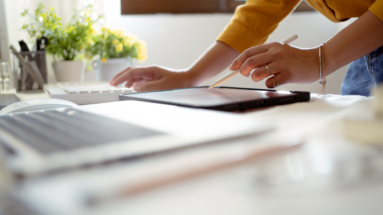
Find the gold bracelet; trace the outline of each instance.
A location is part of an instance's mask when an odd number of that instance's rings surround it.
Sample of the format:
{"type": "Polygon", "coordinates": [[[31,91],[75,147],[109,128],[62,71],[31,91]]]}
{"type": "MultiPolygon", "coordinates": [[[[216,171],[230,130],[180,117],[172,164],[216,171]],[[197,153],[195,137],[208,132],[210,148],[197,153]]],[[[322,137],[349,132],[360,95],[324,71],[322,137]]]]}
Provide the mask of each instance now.
{"type": "Polygon", "coordinates": [[[320,45],[319,50],[319,71],[320,79],[319,84],[323,85],[322,86],[322,90],[321,88],[320,94],[323,94],[325,91],[326,78],[323,76],[324,64],[324,45],[325,45],[324,43],[320,45]]]}

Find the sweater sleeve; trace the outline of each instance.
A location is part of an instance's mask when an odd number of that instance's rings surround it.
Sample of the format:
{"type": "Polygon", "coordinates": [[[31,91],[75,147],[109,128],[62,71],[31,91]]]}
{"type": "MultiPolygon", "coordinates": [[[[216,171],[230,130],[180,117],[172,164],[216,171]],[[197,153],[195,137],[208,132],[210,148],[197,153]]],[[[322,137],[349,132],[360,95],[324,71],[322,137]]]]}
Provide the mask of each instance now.
{"type": "Polygon", "coordinates": [[[376,15],[379,19],[383,21],[383,0],[376,0],[371,6],[369,9],[372,13],[376,15]]]}
{"type": "Polygon", "coordinates": [[[266,41],[269,35],[275,30],[279,23],[283,19],[291,12],[300,1],[301,0],[247,0],[246,4],[238,7],[230,23],[225,28],[223,32],[219,36],[216,40],[226,44],[240,52],[257,45],[262,44],[266,41]]]}

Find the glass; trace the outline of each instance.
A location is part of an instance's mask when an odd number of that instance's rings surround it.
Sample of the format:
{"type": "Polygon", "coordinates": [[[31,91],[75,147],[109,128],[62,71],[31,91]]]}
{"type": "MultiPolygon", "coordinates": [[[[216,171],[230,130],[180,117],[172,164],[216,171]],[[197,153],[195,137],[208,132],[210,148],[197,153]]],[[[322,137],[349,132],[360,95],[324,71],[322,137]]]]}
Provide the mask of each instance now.
{"type": "Polygon", "coordinates": [[[4,91],[9,91],[10,89],[10,70],[8,62],[2,62],[1,65],[1,77],[2,75],[1,82],[1,89],[4,91]]]}
{"type": "Polygon", "coordinates": [[[2,93],[3,83],[3,74],[2,76],[3,72],[2,74],[2,69],[0,66],[0,95],[2,93]]]}

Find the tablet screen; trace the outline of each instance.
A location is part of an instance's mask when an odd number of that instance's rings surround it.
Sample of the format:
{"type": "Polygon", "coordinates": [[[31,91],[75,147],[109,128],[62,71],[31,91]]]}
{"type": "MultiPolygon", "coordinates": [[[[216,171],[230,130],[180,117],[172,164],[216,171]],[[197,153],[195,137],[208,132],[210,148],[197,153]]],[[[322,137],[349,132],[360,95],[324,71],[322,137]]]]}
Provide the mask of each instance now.
{"type": "Polygon", "coordinates": [[[263,99],[279,97],[289,96],[293,95],[293,93],[282,91],[275,92],[258,90],[231,89],[229,88],[215,88],[211,89],[205,88],[188,88],[182,89],[164,91],[133,94],[126,95],[129,97],[154,101],[170,103],[174,103],[183,105],[194,106],[215,106],[234,103],[263,99]]]}

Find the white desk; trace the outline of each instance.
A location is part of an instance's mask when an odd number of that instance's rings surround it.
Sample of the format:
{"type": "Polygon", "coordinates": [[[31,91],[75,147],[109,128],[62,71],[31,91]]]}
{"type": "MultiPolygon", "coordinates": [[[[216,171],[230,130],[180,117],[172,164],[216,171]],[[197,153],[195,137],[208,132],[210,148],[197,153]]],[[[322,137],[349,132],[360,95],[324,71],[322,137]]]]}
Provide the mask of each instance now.
{"type": "MultiPolygon", "coordinates": [[[[256,159],[238,166],[235,166],[147,191],[115,199],[107,200],[105,204],[90,209],[92,215],[111,214],[158,214],[209,215],[213,214],[228,215],[236,214],[245,215],[261,214],[270,215],[345,214],[349,215],[370,214],[383,214],[383,208],[381,203],[383,198],[383,146],[362,144],[346,139],[341,132],[341,119],[349,117],[357,117],[365,119],[372,117],[371,104],[372,99],[358,96],[347,97],[330,95],[324,96],[313,95],[312,101],[308,103],[300,103],[241,113],[255,120],[274,120],[278,125],[278,129],[272,133],[262,137],[250,137],[227,141],[219,145],[210,145],[168,154],[164,157],[158,156],[142,162],[135,162],[117,165],[112,167],[108,170],[98,169],[86,171],[82,173],[65,176],[65,187],[72,182],[86,183],[81,181],[83,177],[101,178],[94,187],[98,188],[105,185],[103,177],[117,173],[116,177],[131,173],[142,167],[156,165],[164,160],[175,163],[191,156],[205,155],[215,151],[216,147],[237,149],[243,145],[258,145],[261,138],[265,138],[271,141],[285,132],[292,133],[299,133],[305,136],[305,144],[301,147],[286,153],[275,155],[265,159],[256,159]]],[[[54,183],[54,179],[49,179],[42,184],[47,190],[47,194],[69,205],[73,199],[65,198],[63,187],[48,187],[54,183]]]]}

